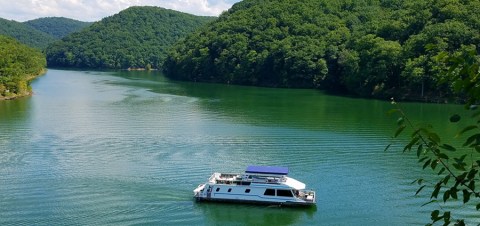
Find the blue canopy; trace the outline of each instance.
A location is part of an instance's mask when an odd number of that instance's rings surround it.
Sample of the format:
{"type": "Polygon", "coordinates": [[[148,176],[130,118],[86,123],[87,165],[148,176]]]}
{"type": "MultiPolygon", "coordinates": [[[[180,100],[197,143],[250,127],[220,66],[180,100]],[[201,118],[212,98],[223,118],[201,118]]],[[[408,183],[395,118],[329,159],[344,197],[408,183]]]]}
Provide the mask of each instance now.
{"type": "Polygon", "coordinates": [[[286,167],[268,166],[248,166],[245,172],[248,173],[267,174],[283,175],[287,175],[288,173],[288,168],[286,167]]]}

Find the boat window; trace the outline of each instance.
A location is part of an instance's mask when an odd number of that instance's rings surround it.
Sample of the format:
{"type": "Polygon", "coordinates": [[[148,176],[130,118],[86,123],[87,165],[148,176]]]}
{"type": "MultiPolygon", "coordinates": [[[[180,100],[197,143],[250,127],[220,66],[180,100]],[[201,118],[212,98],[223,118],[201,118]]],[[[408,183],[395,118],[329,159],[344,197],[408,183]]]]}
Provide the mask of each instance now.
{"type": "Polygon", "coordinates": [[[228,192],[231,192],[232,189],[230,188],[229,187],[228,192]]]}
{"type": "Polygon", "coordinates": [[[246,193],[250,193],[250,189],[246,189],[245,192],[246,193]]]}
{"type": "Polygon", "coordinates": [[[216,192],[219,192],[220,188],[218,188],[217,187],[216,192]]]}
{"type": "Polygon", "coordinates": [[[275,189],[266,189],[264,193],[264,195],[269,196],[275,196],[275,189]]]}
{"type": "Polygon", "coordinates": [[[293,197],[293,195],[291,191],[292,190],[279,190],[281,189],[277,190],[277,196],[289,197],[293,197]]]}
{"type": "Polygon", "coordinates": [[[241,185],[250,185],[252,183],[250,182],[241,182],[241,185]]]}

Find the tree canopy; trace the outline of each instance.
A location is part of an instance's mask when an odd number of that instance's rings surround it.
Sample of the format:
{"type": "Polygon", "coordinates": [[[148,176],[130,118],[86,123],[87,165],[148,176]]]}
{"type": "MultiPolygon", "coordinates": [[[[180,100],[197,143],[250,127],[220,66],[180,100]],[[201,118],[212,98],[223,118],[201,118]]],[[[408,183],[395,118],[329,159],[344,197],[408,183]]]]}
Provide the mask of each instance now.
{"type": "Polygon", "coordinates": [[[245,0],[236,4],[212,23],[187,37],[184,41],[178,42],[170,52],[164,64],[165,74],[173,79],[275,87],[319,88],[334,92],[344,93],[360,96],[381,98],[394,96],[398,99],[419,99],[447,97],[453,93],[448,85],[438,86],[441,75],[435,59],[439,53],[445,51],[452,53],[479,43],[480,37],[480,1],[443,0],[282,0],[245,0]]]}
{"type": "Polygon", "coordinates": [[[160,67],[166,55],[167,49],[175,42],[201,26],[214,19],[213,17],[202,17],[156,7],[131,7],[127,9],[93,24],[80,32],[69,35],[64,38],[60,41],[49,46],[46,51],[48,66],[55,67],[69,67],[115,69],[160,67]]]}
{"type": "Polygon", "coordinates": [[[78,31],[91,24],[88,22],[83,22],[71,19],[58,17],[50,17],[46,18],[41,18],[24,22],[19,22],[0,18],[0,34],[12,37],[24,44],[37,49],[43,50],[50,44],[71,33],[78,31]]]}
{"type": "Polygon", "coordinates": [[[46,17],[44,18],[40,18],[24,22],[27,25],[39,31],[41,31],[52,36],[57,39],[61,39],[71,33],[79,31],[88,26],[92,24],[92,22],[84,22],[67,18],[61,17],[46,17]]]}
{"type": "Polygon", "coordinates": [[[0,99],[11,98],[16,96],[25,95],[30,92],[30,88],[28,82],[30,79],[40,74],[44,71],[46,64],[44,55],[37,50],[22,44],[13,38],[0,35],[0,99]]]}
{"type": "Polygon", "coordinates": [[[31,47],[39,49],[45,49],[48,45],[57,40],[54,37],[44,32],[35,29],[23,23],[14,21],[12,20],[8,20],[0,18],[0,35],[4,35],[12,37],[16,39],[22,43],[31,47]]]}

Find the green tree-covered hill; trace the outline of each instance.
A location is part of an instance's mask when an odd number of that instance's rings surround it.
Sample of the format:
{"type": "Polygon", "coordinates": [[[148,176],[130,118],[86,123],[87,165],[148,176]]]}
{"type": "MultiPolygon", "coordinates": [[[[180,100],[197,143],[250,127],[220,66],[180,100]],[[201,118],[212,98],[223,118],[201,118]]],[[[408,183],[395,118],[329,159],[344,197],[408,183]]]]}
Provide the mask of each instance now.
{"type": "Polygon", "coordinates": [[[452,53],[462,51],[469,48],[477,48],[480,40],[480,1],[444,0],[251,0],[245,0],[236,4],[228,11],[224,13],[214,22],[187,37],[184,41],[177,43],[167,58],[164,67],[166,75],[174,79],[276,87],[322,88],[330,91],[370,97],[392,97],[414,99],[420,98],[448,96],[451,90],[449,86],[438,87],[437,82],[441,78],[438,72],[442,69],[436,61],[436,57],[442,50],[452,53]]]}
{"type": "Polygon", "coordinates": [[[201,26],[214,19],[211,17],[202,17],[178,12],[157,7],[131,7],[127,9],[93,24],[80,32],[72,34],[53,44],[47,48],[47,62],[50,67],[106,68],[115,69],[160,67],[166,55],[167,50],[175,42],[201,26]]]}
{"type": "Polygon", "coordinates": [[[51,43],[57,40],[56,38],[44,32],[35,29],[23,23],[4,19],[0,18],[0,35],[10,36],[16,39],[22,43],[31,47],[39,49],[44,49],[51,43]]]}
{"type": "Polygon", "coordinates": [[[58,39],[60,39],[66,36],[71,33],[79,31],[88,26],[92,24],[91,22],[84,22],[67,18],[61,17],[44,17],[46,18],[41,18],[24,22],[24,24],[28,25],[38,30],[48,34],[58,39]]]}
{"type": "Polygon", "coordinates": [[[36,49],[27,46],[10,37],[0,35],[0,100],[26,95],[30,93],[30,89],[28,81],[40,74],[45,70],[46,62],[44,55],[36,49]]]}

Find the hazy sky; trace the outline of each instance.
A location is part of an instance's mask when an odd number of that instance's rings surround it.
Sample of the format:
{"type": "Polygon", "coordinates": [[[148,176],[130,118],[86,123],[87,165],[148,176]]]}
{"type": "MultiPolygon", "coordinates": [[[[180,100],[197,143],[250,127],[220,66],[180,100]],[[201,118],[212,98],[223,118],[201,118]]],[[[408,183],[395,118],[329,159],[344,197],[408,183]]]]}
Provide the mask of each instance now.
{"type": "Polygon", "coordinates": [[[0,18],[15,20],[21,22],[42,17],[65,17],[83,21],[97,21],[105,17],[118,13],[118,12],[131,6],[157,6],[197,15],[214,16],[218,16],[221,12],[229,9],[232,5],[241,0],[0,0],[0,18]]]}

